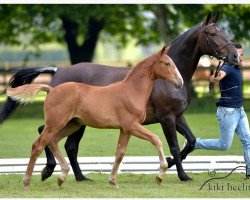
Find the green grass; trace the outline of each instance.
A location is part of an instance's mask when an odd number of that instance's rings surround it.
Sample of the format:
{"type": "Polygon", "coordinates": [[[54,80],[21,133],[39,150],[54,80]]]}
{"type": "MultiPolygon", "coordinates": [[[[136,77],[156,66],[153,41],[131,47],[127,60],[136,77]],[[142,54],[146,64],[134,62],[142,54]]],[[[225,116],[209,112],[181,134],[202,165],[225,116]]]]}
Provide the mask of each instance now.
{"type": "MultiPolygon", "coordinates": [[[[30,187],[30,191],[24,191],[22,184],[23,175],[0,175],[0,192],[1,198],[32,198],[92,198],[185,198],[204,198],[208,197],[225,198],[238,198],[249,197],[249,190],[240,190],[241,184],[250,185],[249,181],[244,180],[244,174],[233,174],[228,178],[221,180],[213,180],[208,184],[205,185],[202,190],[199,190],[203,183],[210,178],[206,172],[201,174],[188,174],[195,180],[190,182],[181,182],[176,175],[171,175],[167,174],[161,185],[156,184],[154,174],[147,175],[141,174],[118,174],[118,180],[119,188],[114,188],[108,184],[108,174],[90,174],[87,176],[95,181],[91,182],[75,182],[73,175],[68,176],[66,181],[60,189],[57,185],[57,175],[54,175],[49,179],[44,182],[40,182],[40,176],[33,176],[30,187]],[[238,189],[231,191],[228,185],[238,189]],[[216,185],[223,186],[219,191],[216,185]]],[[[226,176],[221,173],[216,175],[216,177],[226,176]]]]}
{"type": "MultiPolygon", "coordinates": [[[[8,120],[1,128],[0,131],[0,158],[4,158],[29,157],[32,144],[38,136],[37,127],[43,123],[43,119],[36,118],[32,119],[15,119],[17,118],[8,120]]],[[[114,156],[119,133],[119,130],[107,129],[96,129],[88,127],[86,130],[84,137],[80,144],[79,151],[79,156],[114,156]]],[[[191,113],[186,115],[187,120],[194,133],[197,137],[208,138],[218,138],[218,125],[214,114],[210,113],[200,114],[202,113],[194,114],[191,113]]],[[[155,147],[147,141],[132,137],[127,150],[126,155],[131,156],[136,156],[157,155],[155,147]]],[[[241,144],[237,136],[235,136],[232,148],[227,151],[218,151],[196,150],[190,155],[242,155],[242,151],[241,144]]],[[[160,124],[147,125],[146,128],[158,135],[163,142],[165,155],[170,155],[169,149],[164,135],[161,128],[160,124]]],[[[66,157],[66,154],[63,146],[65,142],[65,139],[60,142],[60,148],[66,157]]],[[[182,136],[178,134],[179,142],[181,149],[184,140],[182,136]]],[[[44,153],[41,157],[45,157],[44,153]]]]}

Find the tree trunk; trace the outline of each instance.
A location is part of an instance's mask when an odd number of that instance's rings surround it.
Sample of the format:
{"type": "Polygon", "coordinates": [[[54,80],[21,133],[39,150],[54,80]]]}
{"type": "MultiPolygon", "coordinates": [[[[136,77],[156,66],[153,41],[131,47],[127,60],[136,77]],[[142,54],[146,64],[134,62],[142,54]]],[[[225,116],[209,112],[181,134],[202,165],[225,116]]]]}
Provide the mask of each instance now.
{"type": "MultiPolygon", "coordinates": [[[[167,8],[164,6],[166,5],[156,4],[158,5],[154,5],[152,10],[157,19],[157,24],[159,32],[159,34],[162,40],[167,44],[169,43],[171,39],[169,35],[170,35],[169,32],[171,31],[171,27],[169,26],[167,14],[167,8]]],[[[196,93],[193,85],[191,81],[189,86],[192,98],[197,98],[197,94],[196,93]]]]}
{"type": "Polygon", "coordinates": [[[65,40],[67,44],[70,57],[71,63],[74,64],[81,62],[88,62],[92,61],[94,54],[94,53],[99,36],[100,33],[104,26],[104,22],[102,21],[98,21],[92,18],[91,17],[88,21],[87,31],[85,36],[84,34],[84,38],[85,38],[83,43],[79,45],[77,42],[77,38],[80,33],[78,32],[79,26],[77,23],[65,17],[61,17],[61,19],[63,23],[63,27],[65,31],[65,40]]]}
{"type": "Polygon", "coordinates": [[[152,10],[157,19],[157,23],[159,34],[162,40],[167,44],[168,44],[171,38],[169,36],[168,32],[172,30],[171,29],[169,25],[167,19],[168,21],[167,14],[167,10],[165,6],[166,5],[158,4],[156,5],[154,5],[152,10]]]}

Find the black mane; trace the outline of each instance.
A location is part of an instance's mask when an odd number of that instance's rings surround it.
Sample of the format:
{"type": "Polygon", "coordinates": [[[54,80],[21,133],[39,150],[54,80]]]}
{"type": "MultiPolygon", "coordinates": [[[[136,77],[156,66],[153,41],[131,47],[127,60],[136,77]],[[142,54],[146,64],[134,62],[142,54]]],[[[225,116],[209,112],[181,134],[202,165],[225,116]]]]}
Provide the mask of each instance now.
{"type": "Polygon", "coordinates": [[[180,39],[184,36],[185,36],[195,29],[196,28],[202,24],[203,23],[198,23],[200,24],[195,25],[184,32],[179,36],[170,42],[171,47],[173,45],[180,39]]]}

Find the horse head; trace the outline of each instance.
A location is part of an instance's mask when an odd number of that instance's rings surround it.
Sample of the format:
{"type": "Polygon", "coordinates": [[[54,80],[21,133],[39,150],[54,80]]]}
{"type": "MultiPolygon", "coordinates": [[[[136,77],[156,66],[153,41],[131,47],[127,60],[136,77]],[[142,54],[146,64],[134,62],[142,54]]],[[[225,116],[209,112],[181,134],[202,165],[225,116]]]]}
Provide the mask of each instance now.
{"type": "Polygon", "coordinates": [[[183,86],[183,80],[181,75],[178,69],[172,59],[167,55],[170,48],[170,46],[164,46],[158,53],[158,54],[160,58],[156,61],[154,66],[155,70],[155,74],[156,76],[168,81],[172,84],[177,88],[179,88],[183,86]]]}
{"type": "Polygon", "coordinates": [[[206,19],[206,20],[201,23],[201,28],[199,32],[199,47],[202,53],[208,55],[212,57],[215,57],[220,60],[223,60],[228,63],[234,65],[239,64],[239,57],[236,49],[232,42],[228,39],[223,30],[222,30],[217,27],[217,23],[219,16],[219,11],[213,18],[211,15],[211,13],[209,13],[206,19]]]}

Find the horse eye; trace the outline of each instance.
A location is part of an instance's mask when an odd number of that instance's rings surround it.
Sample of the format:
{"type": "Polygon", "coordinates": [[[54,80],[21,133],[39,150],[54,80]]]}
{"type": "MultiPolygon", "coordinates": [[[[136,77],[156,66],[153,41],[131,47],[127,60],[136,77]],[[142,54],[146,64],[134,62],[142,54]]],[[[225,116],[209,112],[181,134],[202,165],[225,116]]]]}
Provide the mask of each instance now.
{"type": "Polygon", "coordinates": [[[170,66],[170,63],[165,63],[164,62],[165,66],[170,66]]]}
{"type": "Polygon", "coordinates": [[[210,34],[213,36],[217,35],[213,32],[213,33],[210,34]]]}

